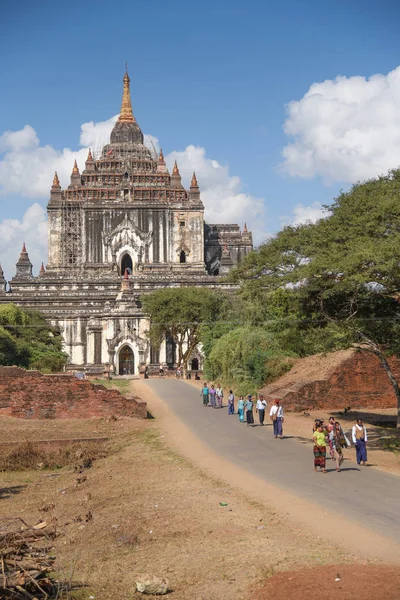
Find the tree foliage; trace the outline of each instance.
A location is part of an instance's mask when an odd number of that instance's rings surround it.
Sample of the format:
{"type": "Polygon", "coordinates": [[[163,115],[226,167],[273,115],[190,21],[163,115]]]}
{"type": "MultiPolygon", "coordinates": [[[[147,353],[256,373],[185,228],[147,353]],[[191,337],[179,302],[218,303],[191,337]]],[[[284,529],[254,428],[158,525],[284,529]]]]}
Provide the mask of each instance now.
{"type": "Polygon", "coordinates": [[[185,287],[183,288],[170,288],[159,290],[142,297],[143,308],[151,317],[151,325],[148,334],[150,341],[155,347],[159,347],[164,339],[170,338],[175,342],[178,352],[177,363],[184,366],[195,348],[201,341],[202,326],[212,323],[217,320],[222,302],[214,292],[208,289],[201,289],[193,287],[185,287]]]}
{"type": "Polygon", "coordinates": [[[15,365],[27,368],[35,368],[45,371],[51,371],[55,372],[61,370],[67,359],[66,355],[62,351],[62,338],[58,328],[52,327],[39,312],[31,311],[25,311],[13,304],[0,305],[0,365],[15,365]]]}
{"type": "Polygon", "coordinates": [[[208,357],[207,367],[208,373],[214,380],[220,378],[227,384],[235,384],[237,393],[244,393],[253,392],[262,385],[280,376],[293,365],[287,358],[287,353],[283,352],[273,335],[260,327],[245,326],[236,328],[220,337],[214,344],[208,357]]]}
{"type": "MultiPolygon", "coordinates": [[[[257,298],[258,303],[268,302],[270,295],[279,291],[289,293],[292,298],[287,322],[292,321],[290,328],[295,332],[300,346],[306,341],[302,352],[311,353],[315,348],[326,347],[333,349],[357,344],[361,349],[371,351],[378,356],[387,371],[388,365],[384,354],[400,354],[400,313],[397,298],[400,288],[400,170],[396,170],[383,177],[355,185],[349,192],[341,194],[327,210],[328,216],[315,224],[287,227],[251,254],[231,276],[232,280],[240,282],[243,296],[257,298]]],[[[280,318],[282,335],[294,340],[288,330],[285,335],[284,320],[280,318]]],[[[400,394],[396,383],[391,379],[400,404],[400,394]]]]}

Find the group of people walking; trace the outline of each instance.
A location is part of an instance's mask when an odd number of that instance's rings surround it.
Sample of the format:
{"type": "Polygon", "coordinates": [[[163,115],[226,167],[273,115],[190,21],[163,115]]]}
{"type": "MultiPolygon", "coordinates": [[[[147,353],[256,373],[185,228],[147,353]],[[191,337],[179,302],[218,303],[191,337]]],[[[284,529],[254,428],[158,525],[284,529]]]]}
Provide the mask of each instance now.
{"type": "MultiPolygon", "coordinates": [[[[327,423],[322,419],[315,419],[313,430],[313,438],[314,470],[326,473],[326,462],[328,449],[330,458],[335,461],[336,471],[340,472],[344,458],[343,450],[351,446],[351,442],[345,434],[340,423],[331,415],[327,423]]],[[[255,401],[250,393],[246,398],[240,394],[237,403],[237,412],[240,423],[245,423],[249,426],[255,426],[254,419],[254,407],[261,427],[264,426],[265,416],[268,409],[267,402],[260,393],[255,401]]],[[[356,423],[352,428],[352,442],[356,450],[356,456],[357,464],[365,465],[367,461],[366,443],[368,439],[366,429],[361,419],[357,419],[356,423]]],[[[204,383],[201,391],[201,395],[204,407],[219,408],[223,407],[224,392],[222,386],[204,383]]],[[[279,399],[275,399],[269,411],[269,416],[273,426],[273,432],[274,438],[283,438],[284,411],[279,399]]],[[[228,415],[235,415],[235,397],[233,391],[229,389],[228,402],[228,415]]]]}
{"type": "MultiPolygon", "coordinates": [[[[330,458],[336,462],[336,471],[340,472],[342,463],[344,459],[343,450],[350,447],[351,443],[345,434],[340,424],[332,415],[327,423],[321,419],[315,419],[313,430],[314,454],[314,470],[326,473],[326,465],[327,449],[329,448],[330,458]]],[[[357,419],[356,423],[352,429],[352,441],[355,447],[357,464],[366,465],[367,458],[366,443],[368,439],[366,429],[361,419],[357,419]]]]}
{"type": "Polygon", "coordinates": [[[223,408],[223,399],[224,395],[222,387],[218,384],[216,389],[213,383],[209,388],[207,384],[208,383],[204,383],[201,394],[203,401],[203,406],[209,406],[213,408],[223,408]]]}
{"type": "MultiPolygon", "coordinates": [[[[254,426],[254,404],[259,421],[259,426],[264,426],[265,415],[267,410],[267,403],[262,394],[259,394],[255,402],[250,394],[245,398],[241,395],[238,400],[237,407],[237,412],[239,420],[242,424],[246,422],[248,426],[254,426]]],[[[213,384],[209,387],[207,383],[204,383],[201,391],[201,395],[204,407],[223,408],[223,398],[224,396],[222,388],[218,383],[216,389],[213,384]]],[[[279,400],[275,400],[269,412],[269,415],[273,425],[274,438],[283,438],[283,429],[284,415],[282,407],[279,400]]],[[[229,389],[228,402],[228,414],[231,415],[235,414],[235,397],[233,391],[229,389]]]]}

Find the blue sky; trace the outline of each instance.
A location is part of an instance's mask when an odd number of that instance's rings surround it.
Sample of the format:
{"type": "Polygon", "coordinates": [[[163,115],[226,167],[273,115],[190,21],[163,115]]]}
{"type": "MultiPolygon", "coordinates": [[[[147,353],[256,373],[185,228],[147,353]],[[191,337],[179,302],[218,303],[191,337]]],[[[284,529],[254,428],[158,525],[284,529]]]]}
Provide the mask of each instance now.
{"type": "MultiPolygon", "coordinates": [[[[21,131],[26,124],[34,129],[42,147],[48,145],[58,151],[79,149],[80,128],[83,123],[105,121],[119,112],[124,64],[128,62],[134,112],[143,131],[159,138],[165,154],[179,157],[190,144],[204,149],[204,156],[222,166],[225,188],[234,188],[235,203],[246,202],[246,212],[237,211],[237,221],[248,211],[250,224],[257,232],[257,242],[303,213],[312,216],[320,204],[329,203],[342,187],[397,164],[397,134],[392,141],[390,157],[383,158],[363,149],[377,142],[365,140],[366,129],[382,140],[386,131],[398,126],[395,111],[399,97],[397,78],[381,80],[368,111],[364,104],[371,101],[370,86],[364,87],[353,77],[368,78],[378,73],[385,77],[399,66],[400,48],[398,25],[400,6],[395,2],[289,0],[279,2],[208,0],[198,3],[178,1],[62,2],[3,1],[0,28],[0,57],[2,80],[0,99],[0,133],[21,131]],[[335,86],[335,115],[345,105],[346,116],[332,126],[331,98],[325,87],[320,89],[315,109],[304,98],[311,85],[345,76],[346,90],[335,86]],[[284,134],[288,103],[298,101],[301,115],[289,117],[296,136],[284,134]],[[349,160],[329,165],[329,153],[352,156],[359,153],[356,166],[349,160]],[[343,131],[357,122],[356,140],[353,148],[343,131]],[[285,160],[281,152],[297,138],[299,143],[285,160]],[[250,212],[252,198],[262,202],[263,210],[250,212]],[[370,126],[372,115],[383,114],[379,122],[370,126]]],[[[21,221],[34,202],[45,207],[49,195],[38,186],[36,192],[29,191],[29,172],[13,144],[13,173],[10,173],[10,149],[4,136],[0,140],[0,233],[16,229],[6,244],[0,245],[0,263],[8,262],[8,254],[18,246],[28,226],[9,225],[9,219],[21,221]],[[23,186],[9,183],[17,175],[26,180],[23,186]]],[[[209,214],[225,214],[218,203],[209,214]]],[[[219,202],[210,190],[208,203],[219,202]]]]}

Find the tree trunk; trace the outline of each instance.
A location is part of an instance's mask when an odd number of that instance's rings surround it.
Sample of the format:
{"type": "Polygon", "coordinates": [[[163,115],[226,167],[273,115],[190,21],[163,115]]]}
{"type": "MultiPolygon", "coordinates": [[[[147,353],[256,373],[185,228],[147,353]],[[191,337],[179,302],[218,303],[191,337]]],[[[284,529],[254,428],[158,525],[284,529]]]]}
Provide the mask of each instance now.
{"type": "Polygon", "coordinates": [[[399,385],[394,375],[386,358],[383,353],[377,345],[371,340],[369,338],[363,337],[366,344],[371,348],[367,350],[364,346],[359,349],[370,352],[377,356],[386,372],[391,383],[397,400],[397,413],[396,424],[397,428],[400,428],[400,390],[399,385]]]}
{"type": "Polygon", "coordinates": [[[187,348],[185,353],[183,353],[182,358],[184,365],[185,376],[186,378],[187,367],[187,363],[190,356],[198,344],[198,342],[197,338],[191,340],[189,339],[187,343],[187,348]]]}
{"type": "Polygon", "coordinates": [[[178,359],[177,363],[178,369],[181,365],[182,361],[182,357],[183,351],[182,352],[183,341],[181,340],[182,341],[178,341],[178,359]]]}

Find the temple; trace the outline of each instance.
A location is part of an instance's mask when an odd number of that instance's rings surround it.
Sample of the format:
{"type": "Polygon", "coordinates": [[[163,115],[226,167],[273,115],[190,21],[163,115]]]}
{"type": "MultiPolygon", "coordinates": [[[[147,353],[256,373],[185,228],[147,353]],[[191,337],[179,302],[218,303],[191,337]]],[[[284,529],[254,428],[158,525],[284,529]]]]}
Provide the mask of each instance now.
{"type": "MultiPolygon", "coordinates": [[[[169,174],[162,150],[158,154],[144,143],[144,137],[132,111],[129,76],[126,71],[123,80],[123,93],[120,116],[111,133],[110,140],[96,157],[89,148],[84,170],[80,173],[76,160],[73,165],[69,187],[62,189],[57,173],[54,174],[48,205],[48,260],[46,268],[42,265],[38,277],[32,276],[32,266],[24,244],[8,289],[0,267],[0,303],[13,302],[22,307],[42,311],[50,321],[61,326],[65,351],[69,357],[69,368],[100,372],[107,365],[116,374],[137,374],[144,365],[163,363],[173,367],[175,363],[174,343],[167,339],[160,349],[152,348],[146,336],[149,326],[149,318],[141,309],[140,296],[156,289],[171,286],[230,287],[220,280],[252,250],[252,233],[234,224],[209,224],[204,221],[204,207],[197,178],[194,172],[188,190],[183,186],[177,162],[169,174]]],[[[196,349],[191,361],[201,369],[202,356],[196,349]]]]}

